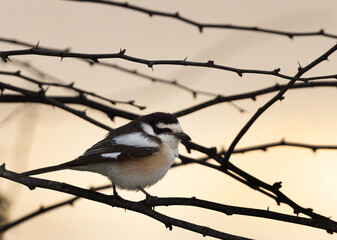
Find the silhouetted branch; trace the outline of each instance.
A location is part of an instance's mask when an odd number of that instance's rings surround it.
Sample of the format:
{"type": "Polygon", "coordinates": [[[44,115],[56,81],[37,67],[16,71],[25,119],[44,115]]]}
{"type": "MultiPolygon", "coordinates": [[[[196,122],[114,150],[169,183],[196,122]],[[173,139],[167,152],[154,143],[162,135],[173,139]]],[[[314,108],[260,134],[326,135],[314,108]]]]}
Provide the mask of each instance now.
{"type": "MultiPolygon", "coordinates": [[[[199,163],[217,170],[222,172],[234,178],[244,184],[255,190],[259,191],[268,196],[276,200],[277,204],[284,203],[293,208],[295,214],[303,213],[304,214],[311,217],[313,220],[325,222],[329,225],[330,224],[336,225],[337,223],[333,221],[328,218],[313,212],[313,209],[308,208],[304,208],[299,205],[293,201],[280,191],[280,189],[282,186],[282,182],[276,182],[272,185],[266,183],[247,173],[234,165],[230,162],[226,162],[226,168],[222,167],[225,161],[225,158],[218,154],[215,148],[207,148],[192,142],[184,142],[184,144],[188,150],[194,149],[205,154],[219,163],[220,165],[216,165],[208,163],[207,165],[203,163],[206,161],[192,161],[195,163],[199,163]]],[[[180,156],[181,160],[187,162],[192,158],[180,156]]]]}
{"type": "MultiPolygon", "coordinates": [[[[271,99],[265,104],[261,107],[258,110],[245,125],[236,136],[235,138],[230,145],[229,149],[225,156],[223,164],[223,167],[226,168],[226,165],[237,144],[244,135],[258,118],[271,106],[276,102],[276,101],[284,99],[283,98],[284,93],[294,85],[296,81],[296,79],[292,79],[292,80],[288,82],[288,84],[284,87],[271,99]]],[[[299,66],[298,71],[294,78],[298,78],[322,62],[328,59],[329,56],[337,50],[337,44],[336,44],[319,57],[306,66],[304,67],[299,66]]]]}
{"type": "Polygon", "coordinates": [[[156,65],[173,65],[186,66],[203,67],[213,69],[217,69],[237,73],[241,78],[245,74],[254,74],[275,76],[281,78],[296,81],[294,80],[302,81],[306,82],[312,80],[321,80],[326,79],[337,78],[337,74],[330,75],[300,78],[301,75],[293,77],[280,73],[280,68],[275,69],[270,71],[270,70],[243,69],[230,67],[222,65],[216,64],[211,60],[204,62],[187,61],[186,59],[182,60],[151,60],[130,56],[125,54],[126,50],[124,49],[117,53],[90,54],[86,53],[66,52],[50,50],[43,48],[36,47],[28,49],[20,50],[0,51],[0,56],[6,63],[10,56],[36,55],[54,57],[66,58],[72,58],[87,59],[98,63],[100,59],[112,59],[116,58],[147,65],[148,67],[152,68],[156,65]]]}
{"type": "Polygon", "coordinates": [[[175,19],[193,26],[197,27],[202,34],[203,29],[208,28],[226,29],[237,30],[249,31],[286,36],[290,38],[298,37],[303,36],[320,36],[332,38],[337,38],[337,35],[327,33],[322,29],[317,31],[309,32],[297,32],[283,31],[270,29],[262,28],[255,26],[244,26],[229,24],[221,24],[201,23],[191,19],[181,16],[179,12],[171,13],[163,11],[153,10],[131,4],[127,2],[122,3],[122,2],[111,1],[103,0],[67,0],[69,1],[82,2],[86,2],[104,4],[112,6],[120,7],[144,13],[150,16],[150,17],[154,16],[158,16],[170,18],[175,19]]]}
{"type": "MultiPolygon", "coordinates": [[[[66,200],[51,205],[46,207],[42,206],[37,210],[30,213],[22,217],[18,218],[18,219],[2,225],[0,225],[0,233],[2,233],[14,227],[31,219],[42,214],[59,208],[63,206],[69,205],[73,205],[75,201],[81,199],[80,197],[76,196],[77,197],[72,197],[66,200]]],[[[90,190],[97,191],[109,188],[111,188],[111,184],[107,185],[105,185],[100,187],[90,188],[90,190]]]]}
{"type": "MultiPolygon", "coordinates": [[[[251,99],[255,101],[257,97],[266,94],[281,90],[286,86],[285,84],[279,85],[281,84],[276,84],[276,85],[262,89],[245,93],[236,94],[227,96],[217,96],[216,98],[206,101],[176,112],[174,114],[179,117],[187,115],[200,110],[220,103],[234,101],[238,100],[251,99]]],[[[337,87],[337,81],[320,81],[316,82],[300,83],[296,83],[291,86],[289,90],[294,89],[308,88],[319,87],[337,87]]]]}
{"type": "MultiPolygon", "coordinates": [[[[86,115],[85,111],[80,111],[72,108],[60,102],[53,98],[46,95],[46,90],[42,88],[39,92],[35,92],[30,90],[14,86],[4,83],[0,82],[0,90],[2,91],[5,89],[11,90],[25,95],[33,98],[37,100],[42,103],[48,104],[60,108],[77,116],[95,125],[110,131],[112,128],[86,115]]],[[[1,102],[5,102],[4,94],[0,94],[0,100],[1,102]]],[[[85,98],[84,96],[80,96],[80,98],[85,98]]]]}
{"type": "MultiPolygon", "coordinates": [[[[288,215],[267,210],[239,207],[221,204],[199,199],[194,197],[190,198],[162,198],[158,197],[150,200],[143,200],[138,202],[134,202],[123,199],[111,199],[109,205],[120,207],[119,201],[123,201],[125,203],[139,205],[139,207],[152,208],[159,206],[192,206],[215,211],[229,215],[239,215],[257,217],[276,220],[308,226],[327,230],[329,232],[337,232],[337,225],[326,225],[322,222],[317,222],[312,219],[288,215]]],[[[14,226],[19,222],[23,222],[34,216],[36,216],[59,207],[70,204],[72,205],[74,201],[75,201],[81,198],[77,196],[45,208],[44,207],[26,216],[4,226],[0,228],[0,233],[5,231],[14,226]]],[[[10,179],[9,173],[13,175],[15,173],[7,171],[3,168],[0,172],[0,176],[4,176],[5,178],[10,179]]],[[[29,183],[29,179],[25,179],[21,184],[28,185],[30,188],[35,187],[29,183]]],[[[95,191],[107,188],[112,186],[104,186],[102,187],[90,189],[95,191]]],[[[38,179],[34,178],[35,181],[42,181],[49,182],[48,180],[38,179]]],[[[84,190],[83,195],[88,190],[82,189],[78,190],[84,190]]],[[[66,191],[69,193],[75,195],[77,194],[66,191]]],[[[53,184],[59,184],[61,183],[53,182],[53,184]]],[[[55,190],[60,191],[59,190],[52,188],[55,190]]],[[[95,201],[95,199],[90,199],[95,201]]],[[[47,187],[45,188],[52,189],[47,187]]]]}
{"type": "Polygon", "coordinates": [[[61,87],[76,92],[80,95],[84,95],[92,96],[110,103],[114,105],[118,103],[119,104],[125,104],[130,105],[136,107],[141,110],[145,109],[145,107],[143,106],[138,105],[134,103],[135,101],[133,100],[129,101],[125,101],[113,100],[99,95],[93,92],[91,92],[78,88],[74,86],[75,82],[69,83],[71,84],[66,84],[51,82],[43,82],[24,75],[19,71],[13,72],[4,71],[0,71],[0,75],[4,75],[17,77],[28,81],[32,83],[36,83],[39,88],[43,88],[45,86],[61,87]]]}
{"type": "Polygon", "coordinates": [[[198,233],[202,234],[204,236],[210,236],[221,239],[236,240],[247,240],[247,238],[236,236],[215,230],[211,228],[191,223],[175,218],[169,217],[154,210],[147,203],[147,201],[137,202],[126,200],[122,198],[113,198],[110,196],[97,192],[80,188],[64,183],[53,181],[29,177],[25,177],[19,178],[14,179],[17,174],[13,172],[9,171],[5,169],[4,163],[0,168],[0,176],[7,179],[20,183],[27,186],[32,190],[36,188],[43,188],[57,191],[73,195],[97,202],[99,202],[114,207],[118,207],[143,214],[163,223],[166,227],[172,230],[173,226],[175,226],[189,230],[198,233]]]}

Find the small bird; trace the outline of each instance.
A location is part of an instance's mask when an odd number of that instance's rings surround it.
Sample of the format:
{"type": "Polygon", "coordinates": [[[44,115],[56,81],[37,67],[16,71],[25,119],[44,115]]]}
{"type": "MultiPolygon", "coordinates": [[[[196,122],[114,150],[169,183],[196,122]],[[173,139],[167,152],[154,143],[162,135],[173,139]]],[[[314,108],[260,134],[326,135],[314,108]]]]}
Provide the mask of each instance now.
{"type": "Polygon", "coordinates": [[[151,114],[145,115],[109,132],[106,137],[84,152],[84,154],[73,160],[61,164],[33,170],[18,174],[17,178],[27,176],[68,169],[93,172],[107,176],[112,182],[114,196],[118,196],[116,186],[121,189],[141,191],[147,196],[151,196],[143,189],[156,183],[164,177],[175,159],[178,155],[178,145],[183,140],[187,141],[192,139],[187,134],[183,132],[181,125],[175,116],[171,114],[162,112],[156,112],[151,114]]]}

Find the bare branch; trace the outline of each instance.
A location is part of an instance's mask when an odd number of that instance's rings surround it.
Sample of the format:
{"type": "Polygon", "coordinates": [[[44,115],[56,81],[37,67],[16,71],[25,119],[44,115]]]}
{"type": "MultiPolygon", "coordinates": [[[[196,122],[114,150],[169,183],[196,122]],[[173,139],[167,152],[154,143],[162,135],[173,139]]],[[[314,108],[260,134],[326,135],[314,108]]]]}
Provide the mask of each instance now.
{"type": "Polygon", "coordinates": [[[13,172],[9,171],[5,169],[4,163],[0,168],[0,176],[7,179],[12,180],[18,183],[28,186],[32,190],[37,187],[42,188],[53,190],[73,195],[97,202],[99,202],[114,207],[118,207],[143,214],[157,220],[157,221],[162,222],[165,226],[171,230],[173,226],[175,226],[189,230],[198,233],[202,234],[204,236],[210,236],[221,239],[236,240],[248,240],[248,238],[241,237],[233,235],[218,231],[208,227],[195,224],[191,223],[175,218],[169,217],[154,210],[145,203],[147,202],[138,202],[130,201],[120,198],[113,198],[110,196],[97,192],[84,189],[70,185],[69,184],[29,177],[18,178],[14,179],[17,174],[13,172]]]}
{"type": "MultiPolygon", "coordinates": [[[[75,201],[81,199],[80,197],[76,196],[77,197],[72,197],[69,199],[51,205],[46,207],[42,206],[37,210],[30,213],[11,222],[4,224],[0,226],[0,233],[2,233],[14,227],[31,219],[37,216],[48,212],[59,208],[63,206],[69,205],[73,205],[75,201]]],[[[105,185],[100,187],[90,188],[90,190],[97,191],[109,188],[111,188],[111,184],[107,185],[105,185]]]]}
{"type": "Polygon", "coordinates": [[[62,59],[67,58],[72,58],[87,59],[98,63],[100,59],[111,59],[116,58],[147,65],[148,67],[153,68],[154,65],[175,65],[184,66],[203,67],[213,69],[217,69],[237,73],[241,78],[245,73],[250,74],[254,74],[275,76],[281,78],[296,81],[294,80],[302,81],[306,82],[312,80],[319,80],[326,79],[337,78],[337,74],[333,75],[319,76],[303,78],[300,78],[301,75],[292,77],[288,75],[282,74],[280,72],[280,68],[272,70],[243,69],[230,67],[222,65],[216,64],[211,60],[204,62],[200,62],[181,60],[151,60],[130,56],[125,54],[125,50],[115,53],[92,54],[84,53],[66,52],[50,50],[42,48],[38,48],[34,47],[29,49],[22,50],[0,51],[0,56],[3,60],[3,61],[7,62],[10,56],[37,55],[41,56],[58,57],[62,59]]]}
{"type": "MultiPolygon", "coordinates": [[[[288,82],[288,84],[284,87],[271,99],[264,105],[258,109],[258,110],[240,131],[232,142],[224,159],[223,166],[225,168],[235,147],[240,140],[253,124],[262,114],[277,101],[282,99],[285,92],[295,84],[296,80],[292,78],[292,80],[288,82]]],[[[295,78],[298,78],[308,71],[315,67],[315,66],[328,59],[328,55],[329,56],[337,50],[337,44],[336,44],[319,57],[303,68],[301,67],[298,68],[298,72],[295,76],[295,78]]]]}
{"type": "MultiPolygon", "coordinates": [[[[282,182],[276,182],[272,185],[264,182],[249,174],[237,167],[233,164],[231,162],[227,162],[227,168],[222,167],[225,160],[222,156],[216,153],[216,149],[212,148],[210,149],[197,144],[192,142],[184,142],[184,144],[188,150],[194,149],[205,154],[216,161],[221,165],[217,166],[209,163],[205,164],[205,161],[200,161],[194,160],[193,163],[199,163],[205,166],[207,166],[220,171],[230,176],[253,189],[258,191],[276,200],[277,204],[284,203],[293,208],[295,214],[303,213],[304,214],[311,217],[314,221],[320,221],[335,225],[337,223],[328,218],[323,216],[316,213],[311,209],[302,207],[293,201],[279,190],[282,186],[282,182]]],[[[182,161],[188,162],[191,158],[181,156],[179,157],[184,159],[182,161]]]]}
{"type": "Polygon", "coordinates": [[[104,4],[112,6],[120,7],[144,13],[150,16],[150,17],[154,16],[158,16],[170,18],[175,19],[193,26],[197,27],[202,34],[203,29],[207,28],[226,29],[237,30],[250,31],[271,34],[286,36],[290,38],[308,36],[321,36],[331,38],[337,38],[337,35],[327,33],[322,29],[317,31],[309,32],[297,32],[283,31],[270,29],[262,28],[255,26],[244,26],[229,24],[221,24],[201,23],[182,16],[179,12],[171,13],[156,10],[152,10],[134,5],[130,4],[127,2],[122,3],[122,2],[111,1],[103,0],[67,0],[69,1],[82,2],[86,2],[104,4]]]}
{"type": "Polygon", "coordinates": [[[51,82],[43,82],[24,75],[22,75],[20,71],[12,72],[4,71],[0,71],[0,75],[4,75],[17,77],[28,81],[37,84],[40,88],[44,86],[50,86],[59,87],[74,91],[78,93],[79,95],[86,96],[84,95],[92,96],[110,103],[114,105],[118,103],[119,104],[125,104],[130,105],[136,107],[141,110],[145,109],[145,106],[141,106],[134,103],[136,101],[130,100],[132,101],[125,101],[113,100],[99,95],[93,92],[91,92],[75,87],[73,82],[70,84],[66,84],[51,82]]]}
{"type": "MultiPolygon", "coordinates": [[[[257,96],[259,96],[273,92],[278,91],[282,89],[287,85],[283,84],[285,85],[276,84],[276,85],[262,89],[245,93],[236,94],[228,96],[218,96],[215,98],[198,104],[176,112],[174,113],[175,115],[180,117],[200,110],[220,103],[239,100],[247,99],[251,99],[255,101],[257,96]]],[[[319,81],[319,82],[297,83],[291,86],[289,90],[296,89],[306,88],[321,87],[337,87],[337,81],[319,81]]]]}

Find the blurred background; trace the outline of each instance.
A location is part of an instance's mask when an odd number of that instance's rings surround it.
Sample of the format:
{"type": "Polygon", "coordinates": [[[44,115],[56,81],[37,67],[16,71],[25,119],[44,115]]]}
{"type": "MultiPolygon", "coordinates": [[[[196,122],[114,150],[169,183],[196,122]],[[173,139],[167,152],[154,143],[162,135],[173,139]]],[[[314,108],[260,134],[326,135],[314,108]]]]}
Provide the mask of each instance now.
{"type": "MultiPolygon", "coordinates": [[[[238,68],[269,70],[281,67],[281,72],[291,76],[296,74],[299,63],[304,66],[322,54],[336,43],[336,39],[319,36],[290,38],[283,36],[244,31],[221,29],[204,29],[202,35],[197,28],[174,19],[155,17],[126,9],[97,4],[64,1],[22,0],[0,0],[0,37],[20,40],[46,47],[65,49],[69,47],[73,52],[94,53],[114,53],[125,48],[128,55],[148,59],[173,59],[206,62],[212,59],[215,63],[238,68]]],[[[81,154],[90,146],[104,137],[106,131],[60,109],[40,104],[0,104],[0,163],[5,162],[7,169],[19,172],[69,161],[81,154]]],[[[143,215],[81,199],[72,206],[67,206],[35,218],[5,233],[4,239],[102,239],[204,239],[201,235],[174,227],[171,232],[161,223],[143,215]]],[[[127,2],[143,7],[172,13],[179,12],[182,16],[204,23],[229,23],[237,25],[254,26],[278,30],[304,32],[325,29],[327,33],[337,34],[336,1],[241,1],[205,1],[179,0],[164,1],[144,0],[127,2]]],[[[336,220],[337,184],[337,151],[321,150],[314,152],[308,149],[289,147],[278,147],[267,150],[233,155],[231,161],[239,167],[258,178],[271,184],[277,181],[283,181],[283,192],[301,206],[313,208],[315,212],[336,220]]],[[[21,69],[22,73],[37,78],[33,73],[15,64],[15,60],[27,61],[35,67],[54,76],[64,83],[75,82],[75,86],[117,100],[133,101],[148,108],[141,111],[129,105],[115,105],[118,108],[141,114],[157,111],[175,112],[213,97],[199,95],[194,99],[192,94],[170,85],[155,83],[117,70],[96,65],[91,67],[83,61],[39,56],[10,57],[14,63],[1,63],[0,68],[5,71],[15,71],[21,69]]],[[[284,100],[276,103],[260,117],[238,144],[237,148],[278,141],[282,139],[304,143],[337,145],[337,96],[336,88],[308,88],[288,91],[284,100]]],[[[153,195],[163,197],[195,197],[225,204],[263,209],[292,214],[292,209],[284,205],[277,206],[275,201],[214,170],[196,165],[189,165],[171,169],[163,180],[147,190],[153,195]]],[[[322,230],[270,220],[249,217],[231,216],[190,207],[158,207],[157,210],[167,215],[207,226],[232,234],[258,239],[336,239],[322,230]]],[[[240,78],[237,74],[215,69],[162,65],[153,68],[119,59],[105,60],[156,77],[177,81],[194,89],[225,95],[243,93],[289,82],[276,77],[250,74],[240,78]]],[[[250,99],[234,102],[245,110],[244,114],[228,103],[215,105],[179,119],[185,131],[192,137],[193,141],[208,147],[228,147],[236,135],[257,109],[277,93],[258,96],[255,102],[250,99]]],[[[40,189],[32,191],[21,185],[0,179],[0,192],[9,202],[8,219],[13,220],[38,208],[69,198],[66,194],[40,189]]],[[[86,188],[109,183],[105,177],[91,173],[71,171],[61,171],[40,176],[86,188]]],[[[336,53],[303,76],[336,74],[337,57],[336,53]]],[[[100,112],[88,109],[87,114],[114,128],[129,121],[117,117],[113,122],[100,112]]],[[[0,75],[1,81],[36,90],[36,86],[16,78],[0,75]]],[[[142,193],[119,191],[122,197],[136,200],[145,198],[142,193]]],[[[21,46],[0,42],[1,51],[27,48],[21,46]]],[[[47,94],[70,95],[74,93],[60,89],[50,88],[47,94]]],[[[192,157],[203,156],[193,152],[192,157]]],[[[113,190],[109,189],[105,193],[111,194],[113,190]]],[[[182,146],[181,152],[186,153],[182,146]]]]}

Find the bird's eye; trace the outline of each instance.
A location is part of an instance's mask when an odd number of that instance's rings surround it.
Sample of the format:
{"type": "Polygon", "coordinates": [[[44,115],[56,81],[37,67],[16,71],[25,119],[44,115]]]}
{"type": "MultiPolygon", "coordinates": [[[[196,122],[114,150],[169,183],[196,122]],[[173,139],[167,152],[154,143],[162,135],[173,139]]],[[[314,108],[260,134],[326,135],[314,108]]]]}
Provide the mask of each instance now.
{"type": "Polygon", "coordinates": [[[169,128],[163,128],[163,132],[169,133],[173,131],[169,128]]]}

